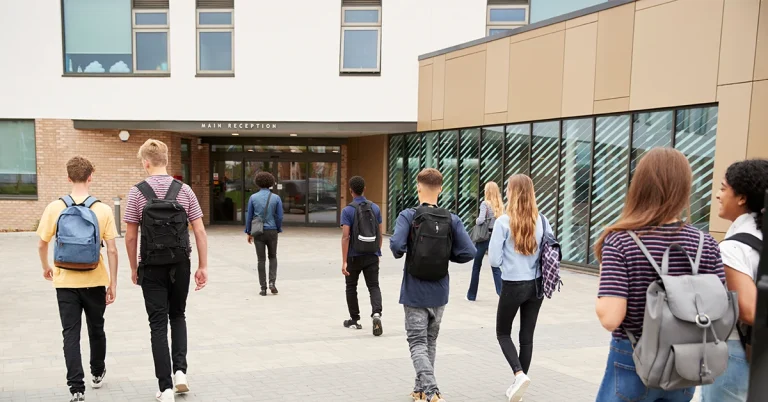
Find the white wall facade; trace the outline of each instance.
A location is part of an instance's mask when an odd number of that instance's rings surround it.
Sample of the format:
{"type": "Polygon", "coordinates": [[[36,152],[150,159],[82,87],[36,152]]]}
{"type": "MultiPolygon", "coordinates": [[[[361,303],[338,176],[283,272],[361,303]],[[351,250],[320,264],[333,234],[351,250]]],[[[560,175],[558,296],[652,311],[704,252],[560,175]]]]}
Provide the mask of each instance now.
{"type": "Polygon", "coordinates": [[[196,51],[195,0],[170,0],[170,77],[65,77],[63,66],[61,0],[0,1],[0,118],[48,118],[114,120],[240,120],[263,121],[417,121],[418,55],[481,37],[485,30],[486,0],[383,0],[382,13],[381,76],[339,76],[341,2],[337,0],[308,0],[278,1],[236,0],[234,41],[235,77],[196,77],[196,51]]]}

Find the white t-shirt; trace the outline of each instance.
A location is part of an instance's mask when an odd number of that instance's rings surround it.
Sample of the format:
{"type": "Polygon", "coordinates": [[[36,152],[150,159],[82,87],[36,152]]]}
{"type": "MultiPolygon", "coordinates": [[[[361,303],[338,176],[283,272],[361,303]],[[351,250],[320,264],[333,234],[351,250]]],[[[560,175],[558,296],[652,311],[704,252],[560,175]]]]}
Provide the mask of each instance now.
{"type": "MultiPolygon", "coordinates": [[[[749,276],[754,281],[757,276],[760,254],[755,250],[747,245],[737,241],[724,241],[720,243],[720,249],[724,265],[749,276]]],[[[733,222],[725,236],[726,239],[738,233],[747,233],[753,235],[762,240],[762,233],[757,227],[755,219],[756,214],[743,214],[733,222]]],[[[731,335],[730,340],[739,340],[738,334],[735,330],[731,335]]]]}

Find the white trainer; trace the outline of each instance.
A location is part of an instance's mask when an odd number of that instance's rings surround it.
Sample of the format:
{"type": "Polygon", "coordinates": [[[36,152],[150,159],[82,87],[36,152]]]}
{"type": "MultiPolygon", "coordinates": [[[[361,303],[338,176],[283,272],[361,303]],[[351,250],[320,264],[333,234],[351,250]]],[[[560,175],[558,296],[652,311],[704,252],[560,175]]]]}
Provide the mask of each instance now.
{"type": "Polygon", "coordinates": [[[156,395],[156,400],[159,402],[175,402],[175,396],[172,389],[166,389],[165,391],[161,392],[158,391],[156,395]]]}
{"type": "Polygon", "coordinates": [[[189,387],[185,373],[184,374],[181,370],[177,370],[174,376],[174,391],[178,393],[184,393],[189,392],[189,387]]]}
{"type": "Polygon", "coordinates": [[[529,385],[531,380],[526,374],[520,374],[516,376],[514,383],[510,386],[506,392],[509,402],[521,402],[523,396],[527,389],[529,385]]]}

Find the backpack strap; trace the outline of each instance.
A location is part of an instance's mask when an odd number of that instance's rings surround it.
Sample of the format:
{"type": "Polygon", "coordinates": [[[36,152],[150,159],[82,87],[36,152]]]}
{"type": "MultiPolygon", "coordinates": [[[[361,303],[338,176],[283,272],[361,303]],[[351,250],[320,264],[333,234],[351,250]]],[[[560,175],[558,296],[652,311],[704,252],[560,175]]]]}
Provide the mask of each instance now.
{"type": "Polygon", "coordinates": [[[60,200],[65,203],[65,205],[67,208],[75,205],[74,199],[70,196],[72,195],[67,195],[60,198],[60,200]]]}
{"type": "Polygon", "coordinates": [[[90,209],[94,203],[100,202],[100,201],[94,197],[90,196],[89,196],[84,200],[83,205],[83,206],[90,209]]]}
{"type": "Polygon", "coordinates": [[[644,245],[635,232],[630,230],[631,231],[626,231],[635,242],[641,250],[654,269],[659,275],[666,274],[666,272],[662,273],[662,270],[654,259],[645,245],[644,245]]]}
{"type": "Polygon", "coordinates": [[[179,193],[182,187],[182,183],[178,180],[174,179],[171,184],[166,194],[164,199],[167,200],[172,201],[176,200],[179,193]]]}
{"type": "Polygon", "coordinates": [[[143,195],[147,201],[155,199],[157,199],[157,195],[156,194],[152,188],[146,181],[142,181],[136,185],[136,187],[143,195]]]}
{"type": "Polygon", "coordinates": [[[728,241],[735,241],[746,245],[750,247],[759,253],[762,254],[763,245],[761,240],[757,237],[753,235],[748,233],[742,232],[734,235],[723,240],[723,242],[728,241]]]}

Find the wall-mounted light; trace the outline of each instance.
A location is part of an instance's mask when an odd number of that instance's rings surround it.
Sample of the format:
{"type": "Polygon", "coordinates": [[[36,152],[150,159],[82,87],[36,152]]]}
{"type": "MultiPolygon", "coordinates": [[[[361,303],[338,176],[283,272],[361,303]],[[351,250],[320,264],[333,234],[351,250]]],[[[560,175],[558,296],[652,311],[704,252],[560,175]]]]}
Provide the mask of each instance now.
{"type": "Polygon", "coordinates": [[[235,136],[239,136],[239,133],[233,133],[230,135],[235,136]]]}
{"type": "Polygon", "coordinates": [[[297,134],[293,133],[289,135],[292,137],[296,137],[299,135],[297,134]]]}
{"type": "Polygon", "coordinates": [[[119,139],[123,142],[127,142],[130,137],[130,133],[128,131],[124,130],[121,130],[118,135],[119,139]]]}

